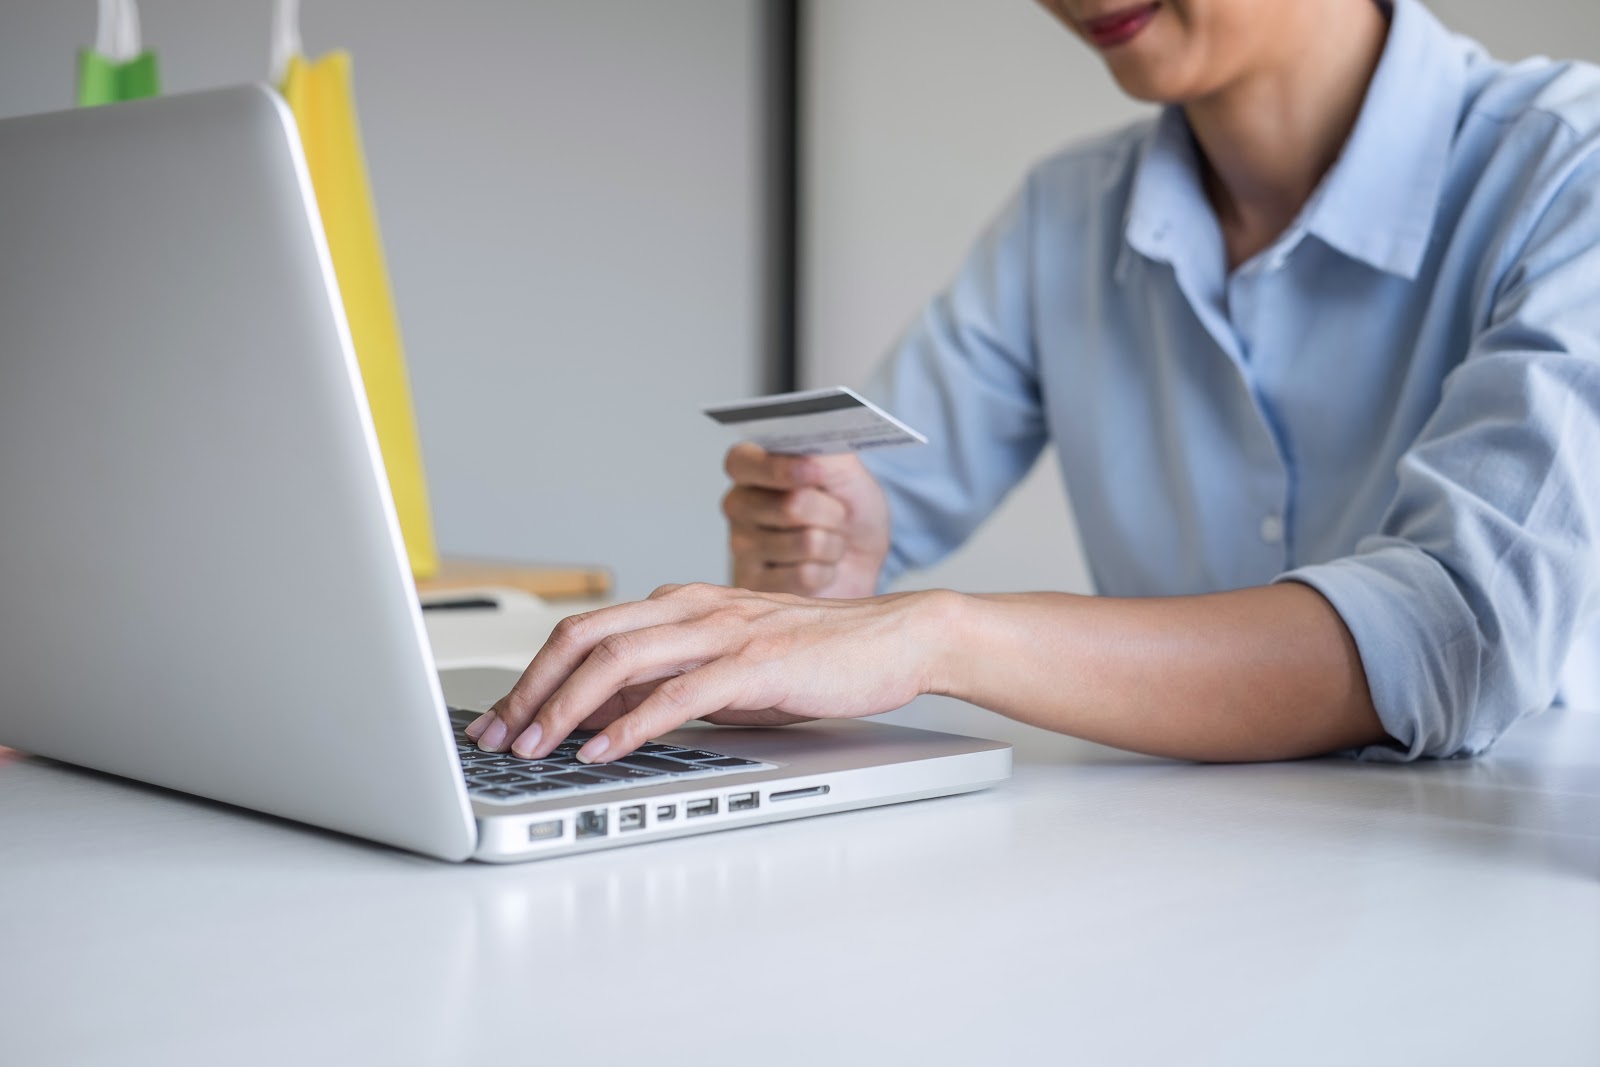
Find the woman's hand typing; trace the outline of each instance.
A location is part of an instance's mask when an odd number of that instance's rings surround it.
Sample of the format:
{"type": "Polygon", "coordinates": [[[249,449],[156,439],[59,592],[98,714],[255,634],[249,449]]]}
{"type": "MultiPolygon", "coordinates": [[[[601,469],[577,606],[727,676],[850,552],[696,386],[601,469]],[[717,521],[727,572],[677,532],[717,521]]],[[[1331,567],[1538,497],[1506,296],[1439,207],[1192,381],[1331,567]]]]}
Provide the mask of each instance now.
{"type": "Polygon", "coordinates": [[[942,606],[956,595],[944,592],[911,593],[854,600],[825,600],[707,585],[665,586],[646,599],[564,619],[508,695],[467,728],[481,748],[533,759],[549,754],[574,728],[600,729],[577,754],[580,761],[604,762],[626,755],[644,743],[697,718],[723,725],[776,725],[808,719],[857,717],[898,708],[929,689],[939,656],[942,606]]]}

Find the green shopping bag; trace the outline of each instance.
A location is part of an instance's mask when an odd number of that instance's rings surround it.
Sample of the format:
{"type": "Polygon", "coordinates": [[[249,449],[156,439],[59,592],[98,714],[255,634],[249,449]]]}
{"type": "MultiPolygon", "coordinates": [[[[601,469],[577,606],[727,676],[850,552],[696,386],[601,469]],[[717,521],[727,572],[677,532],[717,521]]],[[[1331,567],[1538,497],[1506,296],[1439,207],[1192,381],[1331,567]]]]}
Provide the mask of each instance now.
{"type": "Polygon", "coordinates": [[[160,91],[159,69],[155,53],[142,49],[136,0],[99,0],[99,22],[95,47],[82,49],[79,54],[78,83],[78,103],[83,107],[158,95],[160,91]]]}

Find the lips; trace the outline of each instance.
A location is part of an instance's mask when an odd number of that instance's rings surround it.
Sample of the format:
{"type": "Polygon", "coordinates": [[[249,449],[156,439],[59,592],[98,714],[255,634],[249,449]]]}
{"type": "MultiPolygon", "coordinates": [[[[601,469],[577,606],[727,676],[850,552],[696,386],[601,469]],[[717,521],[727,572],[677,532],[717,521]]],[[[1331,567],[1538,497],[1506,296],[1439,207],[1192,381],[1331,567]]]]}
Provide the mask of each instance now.
{"type": "Polygon", "coordinates": [[[1158,1],[1127,7],[1082,22],[1083,31],[1093,44],[1102,49],[1109,49],[1130,41],[1146,27],[1159,11],[1162,4],[1158,1]]]}

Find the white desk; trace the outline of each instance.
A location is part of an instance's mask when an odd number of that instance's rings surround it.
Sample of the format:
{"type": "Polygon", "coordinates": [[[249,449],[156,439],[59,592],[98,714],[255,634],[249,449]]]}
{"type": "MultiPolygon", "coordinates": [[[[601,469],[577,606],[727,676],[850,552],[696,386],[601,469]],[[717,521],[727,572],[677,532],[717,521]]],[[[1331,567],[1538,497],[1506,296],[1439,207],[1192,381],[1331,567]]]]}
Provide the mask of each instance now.
{"type": "MultiPolygon", "coordinates": [[[[511,867],[454,866],[37,760],[0,766],[0,1064],[605,1063],[635,1055],[652,1064],[1013,1063],[1600,1065],[1600,715],[1554,712],[1521,727],[1484,761],[1395,768],[1326,761],[1290,765],[1201,767],[1143,759],[1029,730],[951,701],[924,700],[896,717],[1010,739],[1018,745],[1016,779],[990,792],[511,867]]],[[[471,621],[433,624],[443,659],[460,660],[471,621]]]]}

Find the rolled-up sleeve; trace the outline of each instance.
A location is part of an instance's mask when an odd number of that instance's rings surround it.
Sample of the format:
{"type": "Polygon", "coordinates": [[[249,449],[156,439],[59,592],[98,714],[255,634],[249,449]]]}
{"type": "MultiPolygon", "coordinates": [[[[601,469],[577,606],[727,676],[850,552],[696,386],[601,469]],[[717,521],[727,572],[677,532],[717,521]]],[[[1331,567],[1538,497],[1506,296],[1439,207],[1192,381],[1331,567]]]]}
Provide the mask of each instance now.
{"type": "Polygon", "coordinates": [[[1490,294],[1468,356],[1446,379],[1436,411],[1398,465],[1397,492],[1377,535],[1364,539],[1351,556],[1287,572],[1279,578],[1312,585],[1337,609],[1357,644],[1378,715],[1396,744],[1365,749],[1362,756],[1394,760],[1479,754],[1520,717],[1551,704],[1575,640],[1591,631],[1600,603],[1600,265],[1600,149],[1580,144],[1490,294]]]}

